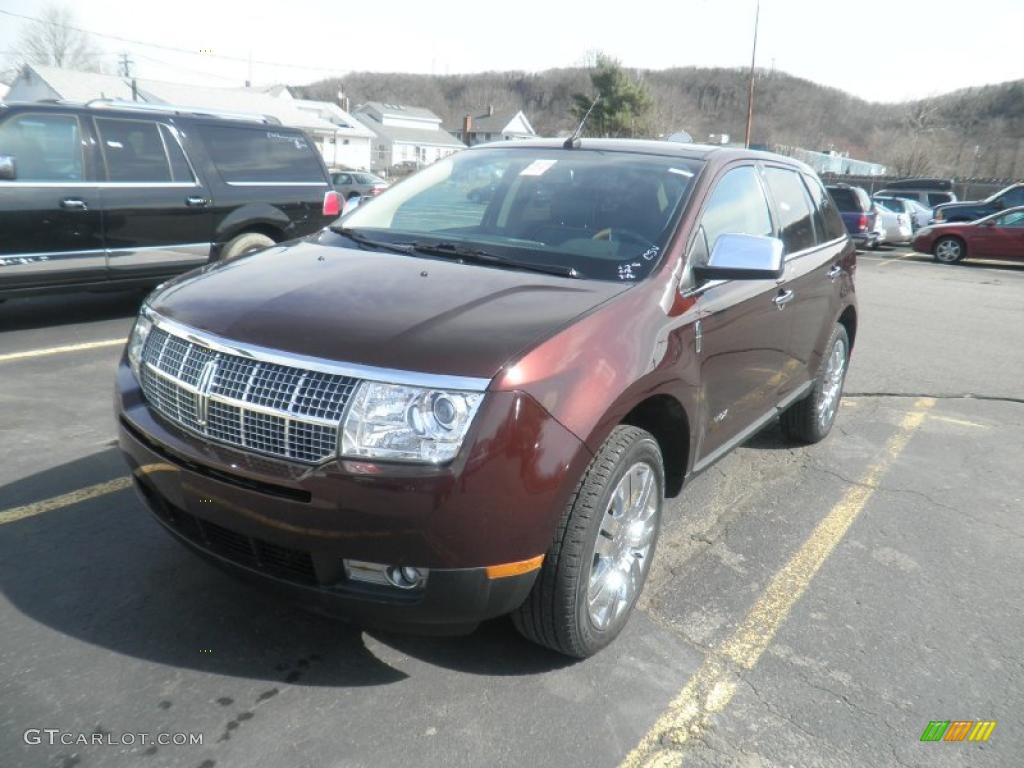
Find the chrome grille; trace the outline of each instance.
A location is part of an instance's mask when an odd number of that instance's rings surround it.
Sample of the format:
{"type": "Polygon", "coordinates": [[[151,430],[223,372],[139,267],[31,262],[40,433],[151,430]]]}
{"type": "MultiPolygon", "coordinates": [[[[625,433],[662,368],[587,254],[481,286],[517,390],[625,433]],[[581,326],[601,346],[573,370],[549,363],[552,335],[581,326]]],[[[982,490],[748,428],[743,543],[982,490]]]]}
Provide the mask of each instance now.
{"type": "Polygon", "coordinates": [[[260,361],[213,350],[154,327],[149,334],[141,356],[142,389],[150,405],[165,417],[182,426],[216,441],[267,455],[315,464],[336,453],[339,424],[346,404],[359,380],[354,378],[260,361]],[[207,363],[215,363],[212,375],[202,382],[207,363]]]}

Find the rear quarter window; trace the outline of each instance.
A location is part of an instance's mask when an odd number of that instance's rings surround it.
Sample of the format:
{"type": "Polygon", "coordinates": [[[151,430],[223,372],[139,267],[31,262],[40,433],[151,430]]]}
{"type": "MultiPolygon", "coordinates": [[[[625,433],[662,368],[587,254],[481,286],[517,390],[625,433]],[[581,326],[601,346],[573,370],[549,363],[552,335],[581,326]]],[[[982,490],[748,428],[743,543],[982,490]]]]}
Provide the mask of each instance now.
{"type": "Polygon", "coordinates": [[[275,183],[288,184],[327,183],[321,167],[317,151],[304,134],[273,126],[250,127],[211,125],[199,125],[197,129],[216,168],[226,183],[275,183]]]}

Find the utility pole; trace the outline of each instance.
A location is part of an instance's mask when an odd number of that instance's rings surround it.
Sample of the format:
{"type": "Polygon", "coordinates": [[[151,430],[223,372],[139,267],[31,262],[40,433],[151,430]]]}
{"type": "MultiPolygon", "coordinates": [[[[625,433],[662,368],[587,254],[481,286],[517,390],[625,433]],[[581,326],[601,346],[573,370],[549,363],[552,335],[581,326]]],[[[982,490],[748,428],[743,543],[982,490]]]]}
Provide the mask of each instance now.
{"type": "Polygon", "coordinates": [[[759,11],[760,1],[758,0],[756,7],[751,63],[749,75],[748,96],[748,105],[745,138],[745,147],[749,149],[751,140],[753,110],[754,88],[755,69],[757,42],[759,19],[759,11]]]}
{"type": "Polygon", "coordinates": [[[129,57],[128,52],[122,52],[120,55],[120,61],[119,63],[122,76],[126,78],[131,77],[131,67],[135,64],[129,57]]]}

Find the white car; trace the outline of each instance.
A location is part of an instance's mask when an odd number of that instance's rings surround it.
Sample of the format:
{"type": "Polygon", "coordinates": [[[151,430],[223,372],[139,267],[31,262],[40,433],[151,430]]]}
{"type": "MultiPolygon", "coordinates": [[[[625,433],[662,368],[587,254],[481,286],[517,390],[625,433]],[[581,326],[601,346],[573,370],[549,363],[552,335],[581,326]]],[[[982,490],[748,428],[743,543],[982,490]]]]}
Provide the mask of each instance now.
{"type": "Polygon", "coordinates": [[[890,211],[898,214],[902,213],[907,215],[910,219],[913,231],[917,231],[921,227],[928,226],[932,219],[933,211],[914,200],[903,198],[877,195],[872,199],[882,207],[890,211]]]}
{"type": "Polygon", "coordinates": [[[904,213],[896,213],[880,204],[876,203],[875,207],[882,230],[881,242],[888,244],[903,244],[909,242],[913,236],[913,229],[911,223],[910,216],[904,213]]]}

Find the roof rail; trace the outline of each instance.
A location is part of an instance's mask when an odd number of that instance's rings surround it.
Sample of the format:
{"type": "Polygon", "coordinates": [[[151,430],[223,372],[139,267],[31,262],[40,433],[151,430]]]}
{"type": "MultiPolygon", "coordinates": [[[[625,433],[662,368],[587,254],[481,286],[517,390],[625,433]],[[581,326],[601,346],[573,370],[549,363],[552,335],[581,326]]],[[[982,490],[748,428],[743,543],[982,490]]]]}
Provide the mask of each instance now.
{"type": "Polygon", "coordinates": [[[221,110],[177,105],[148,103],[106,98],[96,98],[85,102],[84,107],[98,109],[103,108],[170,113],[174,114],[266,123],[276,125],[282,125],[281,120],[273,115],[225,111],[221,110]]]}

